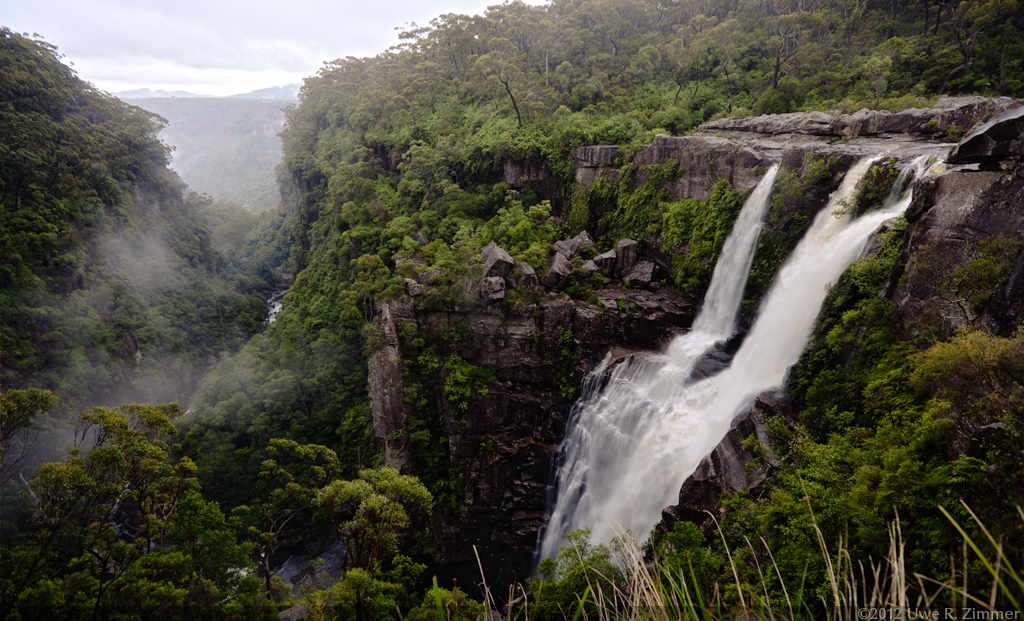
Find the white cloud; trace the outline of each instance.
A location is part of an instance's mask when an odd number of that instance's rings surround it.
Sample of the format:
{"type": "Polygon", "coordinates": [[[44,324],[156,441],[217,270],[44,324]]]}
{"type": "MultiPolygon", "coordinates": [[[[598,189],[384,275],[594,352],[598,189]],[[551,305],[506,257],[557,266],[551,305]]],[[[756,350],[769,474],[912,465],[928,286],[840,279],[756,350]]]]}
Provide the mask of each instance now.
{"type": "Polygon", "coordinates": [[[415,3],[408,0],[277,1],[269,0],[177,0],[168,3],[149,0],[38,0],[17,3],[7,0],[1,23],[18,32],[40,33],[74,64],[79,76],[110,92],[143,87],[223,95],[294,82],[317,71],[323,62],[348,56],[373,56],[398,43],[395,27],[412,21],[423,25],[443,13],[482,14],[494,0],[427,0],[415,3]]]}

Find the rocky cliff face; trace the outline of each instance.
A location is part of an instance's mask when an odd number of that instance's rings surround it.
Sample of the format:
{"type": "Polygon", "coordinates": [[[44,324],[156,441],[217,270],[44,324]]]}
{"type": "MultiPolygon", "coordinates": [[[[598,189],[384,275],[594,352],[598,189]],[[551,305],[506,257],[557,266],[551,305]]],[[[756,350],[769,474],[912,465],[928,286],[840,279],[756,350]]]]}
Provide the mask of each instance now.
{"type": "Polygon", "coordinates": [[[759,396],[751,410],[735,420],[733,427],[712,452],[701,461],[696,470],[683,484],[680,490],[679,504],[664,508],[660,528],[670,531],[677,522],[689,521],[697,525],[705,535],[713,534],[723,515],[721,498],[742,490],[750,490],[755,497],[759,496],[764,484],[780,464],[780,458],[776,453],[772,427],[795,427],[797,420],[791,404],[783,392],[775,393],[768,392],[759,396]]]}
{"type": "MultiPolygon", "coordinates": [[[[545,516],[546,492],[572,400],[564,398],[565,388],[578,386],[584,374],[611,348],[656,349],[693,322],[696,303],[642,279],[631,280],[629,288],[621,278],[646,263],[644,253],[633,240],[624,240],[608,253],[605,270],[613,280],[611,285],[592,291],[587,300],[572,298],[558,290],[561,278],[547,279],[556,268],[551,261],[545,277],[550,289],[516,274],[504,251],[491,245],[481,254],[482,282],[492,281],[503,294],[519,289],[528,301],[510,302],[503,296],[493,300],[495,288],[479,287],[476,301],[441,311],[430,309],[422,302],[431,285],[407,281],[407,295],[390,301],[383,310],[382,334],[384,346],[371,357],[369,381],[375,434],[385,441],[385,464],[412,473],[418,456],[408,433],[413,422],[436,411],[447,442],[450,474],[460,485],[457,511],[441,516],[436,561],[438,574],[467,584],[479,579],[474,545],[483,560],[491,584],[506,583],[528,571],[545,516]],[[459,334],[431,352],[443,360],[454,354],[473,366],[493,372],[494,380],[482,391],[474,391],[464,403],[455,403],[443,389],[430,389],[427,401],[417,406],[409,396],[406,385],[408,362],[423,354],[422,340],[431,334],[459,334]]],[[[578,250],[579,244],[567,239],[555,247],[569,255],[578,250]]]]}
{"type": "MultiPolygon", "coordinates": [[[[472,284],[477,299],[466,306],[433,311],[420,302],[431,286],[431,273],[406,281],[406,296],[387,303],[382,326],[383,346],[370,360],[370,382],[375,434],[386,442],[385,463],[409,472],[417,462],[407,429],[423,414],[407,393],[407,363],[421,352],[411,334],[463,332],[464,337],[441,350],[443,357],[455,353],[474,366],[493,371],[494,381],[462,403],[453,403],[438,386],[429,393],[430,407],[441,413],[450,470],[459,488],[459,507],[442,518],[437,554],[439,574],[474,580],[477,573],[476,545],[492,585],[524,575],[544,523],[547,487],[570,405],[558,392],[567,380],[577,386],[583,374],[607,351],[655,349],[692,321],[698,305],[659,284],[672,259],[651,239],[625,240],[579,267],[570,262],[581,247],[594,242],[587,237],[556,243],[542,274],[515,263],[499,248],[483,248],[480,282],[472,284]],[[601,273],[620,282],[593,292],[589,299],[573,299],[560,292],[574,268],[601,273]],[[527,301],[511,302],[515,290],[531,293],[527,301]]],[[[937,312],[949,325],[980,320],[998,329],[1023,309],[1020,293],[1024,272],[1024,254],[1017,258],[1007,284],[995,292],[984,317],[971,316],[971,308],[938,285],[937,272],[947,274],[970,265],[987,239],[1012,240],[1024,226],[1024,175],[1021,164],[1024,115],[1010,100],[942,99],[933,108],[896,113],[862,111],[846,117],[814,113],[723,120],[705,125],[697,136],[659,136],[632,159],[637,168],[677,161],[680,173],[663,186],[679,198],[707,198],[714,183],[723,178],[739,188],[752,189],[769,165],[779,162],[797,178],[806,172],[807,154],[833,162],[836,182],[855,161],[869,154],[885,153],[884,165],[899,169],[923,154],[946,160],[945,172],[921,185],[909,213],[904,278],[892,284],[900,322],[930,322],[937,312]],[[969,132],[951,157],[947,155],[963,132],[969,132]]],[[[757,489],[772,472],[772,425],[792,425],[794,416],[784,395],[762,395],[748,414],[683,485],[679,505],[666,509],[664,526],[687,519],[707,530],[723,496],[741,489],[757,489]]],[[[619,176],[623,153],[615,146],[574,148],[575,182],[584,185],[619,176]]],[[[825,205],[826,194],[803,197],[801,208],[811,213],[825,205]]],[[[512,171],[517,179],[536,176],[525,169],[512,171]]],[[[787,228],[785,217],[775,217],[776,227],[787,228]]]]}

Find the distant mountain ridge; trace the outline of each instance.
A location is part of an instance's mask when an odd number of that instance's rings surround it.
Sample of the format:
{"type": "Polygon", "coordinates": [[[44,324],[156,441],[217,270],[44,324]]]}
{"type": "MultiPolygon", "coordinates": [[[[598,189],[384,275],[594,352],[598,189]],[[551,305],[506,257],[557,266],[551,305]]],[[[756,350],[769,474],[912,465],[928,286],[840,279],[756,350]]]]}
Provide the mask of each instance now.
{"type": "Polygon", "coordinates": [[[113,95],[123,100],[130,99],[155,98],[173,97],[180,98],[218,98],[218,96],[197,94],[185,91],[167,91],[159,89],[155,90],[146,88],[137,89],[113,93],[113,95]]]}
{"type": "Polygon", "coordinates": [[[115,96],[121,99],[177,98],[233,99],[296,100],[301,84],[296,83],[287,85],[270,87],[256,90],[246,93],[236,94],[225,97],[192,93],[187,91],[167,91],[160,89],[155,90],[148,88],[136,89],[114,93],[115,96]]]}

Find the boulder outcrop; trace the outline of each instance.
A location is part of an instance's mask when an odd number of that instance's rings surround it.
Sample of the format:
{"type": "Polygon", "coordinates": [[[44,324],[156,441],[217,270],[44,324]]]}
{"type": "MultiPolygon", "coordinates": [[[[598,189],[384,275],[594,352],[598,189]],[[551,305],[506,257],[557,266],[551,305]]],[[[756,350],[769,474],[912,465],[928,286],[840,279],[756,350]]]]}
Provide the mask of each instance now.
{"type": "Polygon", "coordinates": [[[569,260],[562,253],[554,252],[549,259],[545,267],[545,275],[541,282],[546,288],[553,289],[561,289],[567,284],[568,280],[572,273],[573,267],[569,260]]]}
{"type": "Polygon", "coordinates": [[[480,257],[484,267],[483,277],[500,277],[505,278],[513,268],[515,262],[510,255],[503,249],[498,247],[493,241],[484,247],[481,251],[480,257]]]}
{"type": "Polygon", "coordinates": [[[953,151],[947,160],[950,164],[963,164],[999,161],[1019,162],[1024,156],[1024,105],[1004,110],[982,125],[969,132],[953,151]]]}
{"type": "Polygon", "coordinates": [[[616,257],[615,256],[614,275],[617,278],[621,278],[625,273],[636,265],[638,258],[638,245],[637,241],[630,239],[623,239],[618,242],[615,249],[616,257]]]}

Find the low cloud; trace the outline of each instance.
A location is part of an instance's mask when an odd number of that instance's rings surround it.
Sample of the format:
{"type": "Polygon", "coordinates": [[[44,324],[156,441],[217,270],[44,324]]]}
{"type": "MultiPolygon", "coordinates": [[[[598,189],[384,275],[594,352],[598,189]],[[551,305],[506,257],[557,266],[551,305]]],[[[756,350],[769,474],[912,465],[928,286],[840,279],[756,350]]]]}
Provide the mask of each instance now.
{"type": "Polygon", "coordinates": [[[7,7],[4,24],[16,31],[41,34],[73,62],[81,77],[104,90],[115,91],[141,87],[190,90],[222,95],[295,82],[316,72],[323,62],[348,56],[373,56],[398,43],[396,27],[412,21],[424,25],[442,13],[481,14],[493,0],[430,0],[414,3],[407,0],[383,0],[372,3],[353,0],[331,3],[309,0],[287,3],[256,0],[251,2],[187,0],[170,3],[139,3],[132,0],[38,0],[7,7]]]}

